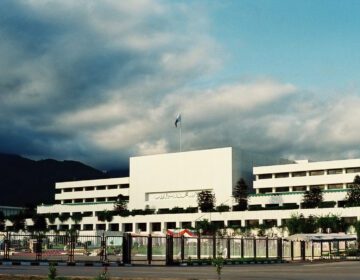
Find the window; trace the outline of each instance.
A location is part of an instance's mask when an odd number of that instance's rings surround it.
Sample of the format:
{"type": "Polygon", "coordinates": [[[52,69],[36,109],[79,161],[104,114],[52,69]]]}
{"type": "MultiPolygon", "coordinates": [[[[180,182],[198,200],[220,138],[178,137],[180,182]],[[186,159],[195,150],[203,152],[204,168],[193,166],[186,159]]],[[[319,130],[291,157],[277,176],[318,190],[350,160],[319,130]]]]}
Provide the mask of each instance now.
{"type": "Polygon", "coordinates": [[[259,179],[271,179],[272,178],[272,174],[260,174],[259,177],[259,179]]]}
{"type": "Polygon", "coordinates": [[[315,176],[324,175],[324,170],[316,170],[314,171],[310,171],[309,174],[311,176],[315,176]]]}
{"type": "Polygon", "coordinates": [[[259,193],[263,194],[266,193],[272,193],[272,188],[261,188],[260,190],[259,188],[259,193]]]}
{"type": "Polygon", "coordinates": [[[116,185],[111,185],[107,187],[108,190],[112,189],[116,189],[119,187],[116,185]]]}
{"type": "Polygon", "coordinates": [[[87,198],[86,197],[85,202],[94,202],[94,198],[87,198]]]}
{"type": "Polygon", "coordinates": [[[72,192],[72,188],[67,188],[62,190],[65,192],[72,192]]]}
{"type": "Polygon", "coordinates": [[[306,176],[306,172],[305,171],[302,171],[298,172],[294,172],[292,173],[292,177],[302,177],[306,176]]]}
{"type": "Polygon", "coordinates": [[[83,230],[93,230],[93,224],[84,224],[83,226],[83,230]]]}
{"type": "Polygon", "coordinates": [[[133,224],[131,223],[125,223],[124,226],[124,232],[132,232],[133,230],[133,224]]]}
{"type": "Polygon", "coordinates": [[[100,197],[102,198],[97,198],[96,200],[97,202],[101,202],[106,201],[106,198],[104,197],[100,197]]]}
{"type": "Polygon", "coordinates": [[[346,169],[346,173],[360,173],[360,167],[355,167],[357,168],[348,168],[346,169]]]}
{"type": "Polygon", "coordinates": [[[129,188],[129,184],[121,184],[120,187],[120,189],[127,188],[129,188]]]}
{"type": "Polygon", "coordinates": [[[57,194],[61,193],[62,190],[60,189],[55,189],[55,193],[57,194]]]}
{"type": "Polygon", "coordinates": [[[276,192],[288,192],[289,191],[289,187],[278,187],[277,189],[276,187],[276,192]]]}
{"type": "Polygon", "coordinates": [[[83,191],[83,188],[81,187],[76,187],[78,188],[74,188],[75,193],[76,192],[81,191],[83,191]]]}
{"type": "Polygon", "coordinates": [[[293,189],[293,191],[306,191],[306,186],[294,186],[293,189]]]}
{"type": "Polygon", "coordinates": [[[68,200],[64,200],[64,204],[68,204],[73,202],[72,201],[71,199],[66,199],[68,200]]]}
{"type": "Polygon", "coordinates": [[[138,230],[142,232],[145,232],[147,227],[146,228],[146,223],[140,223],[136,224],[138,225],[138,230]]]}
{"type": "Polygon", "coordinates": [[[322,190],[326,189],[325,188],[325,186],[323,185],[313,185],[309,187],[311,188],[309,189],[320,188],[322,190]]]}
{"type": "Polygon", "coordinates": [[[151,226],[151,230],[154,231],[161,231],[161,223],[157,222],[158,223],[152,223],[151,226]]]}
{"type": "Polygon", "coordinates": [[[83,199],[75,199],[74,202],[77,203],[82,203],[83,201],[83,199]]]}
{"type": "Polygon", "coordinates": [[[329,169],[328,171],[327,169],[327,174],[330,175],[338,174],[342,174],[342,169],[329,169]]]}
{"type": "Polygon", "coordinates": [[[98,186],[97,185],[96,190],[104,190],[107,188],[104,186],[98,186]]]}
{"type": "Polygon", "coordinates": [[[289,177],[289,173],[276,173],[275,176],[275,178],[284,178],[289,177]]]}
{"type": "Polygon", "coordinates": [[[85,211],[87,212],[83,212],[83,217],[92,217],[93,216],[93,212],[89,211],[85,211]]]}
{"type": "Polygon", "coordinates": [[[92,191],[96,188],[92,187],[87,187],[86,186],[85,191],[92,191]]]}
{"type": "Polygon", "coordinates": [[[107,201],[116,201],[117,199],[117,197],[109,197],[108,196],[107,201]]]}
{"type": "Polygon", "coordinates": [[[343,187],[343,185],[341,184],[329,184],[328,187],[329,190],[334,189],[342,189],[343,187]]]}
{"type": "MultiPolygon", "coordinates": [[[[166,229],[175,229],[176,227],[176,222],[167,222],[165,223],[166,229]]],[[[190,225],[191,227],[191,222],[190,225]]]]}

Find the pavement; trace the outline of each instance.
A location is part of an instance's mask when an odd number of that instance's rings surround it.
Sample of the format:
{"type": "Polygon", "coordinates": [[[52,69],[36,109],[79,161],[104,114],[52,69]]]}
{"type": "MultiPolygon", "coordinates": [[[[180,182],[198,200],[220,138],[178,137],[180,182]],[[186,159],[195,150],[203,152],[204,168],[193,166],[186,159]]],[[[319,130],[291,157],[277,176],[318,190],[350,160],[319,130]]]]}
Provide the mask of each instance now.
{"type": "MultiPolygon", "coordinates": [[[[360,261],[344,261],[342,262],[315,262],[271,264],[234,265],[224,266],[222,274],[221,280],[257,279],[276,280],[286,279],[287,280],[322,280],[343,279],[356,280],[360,279],[360,261]]],[[[151,280],[155,279],[162,280],[201,280],[218,279],[215,268],[211,266],[168,267],[164,266],[135,266],[127,267],[124,266],[120,267],[108,267],[108,273],[114,279],[126,279],[151,280]]],[[[44,266],[8,266],[4,265],[0,267],[0,275],[8,275],[10,280],[12,275],[41,275],[46,276],[48,273],[48,267],[44,266]]],[[[94,277],[103,271],[104,267],[81,267],[57,266],[57,272],[59,276],[83,276],[94,277]]]]}

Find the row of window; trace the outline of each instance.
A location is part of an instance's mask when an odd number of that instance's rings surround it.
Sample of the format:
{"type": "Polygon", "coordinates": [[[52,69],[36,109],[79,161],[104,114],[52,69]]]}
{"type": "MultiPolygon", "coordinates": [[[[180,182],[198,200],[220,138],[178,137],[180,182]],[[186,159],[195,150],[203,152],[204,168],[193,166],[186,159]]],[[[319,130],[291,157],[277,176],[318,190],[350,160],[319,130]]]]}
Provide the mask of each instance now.
{"type": "MultiPolygon", "coordinates": [[[[100,197],[98,198],[85,198],[71,199],[67,199],[60,201],[56,201],[56,203],[66,204],[77,203],[102,202],[115,202],[117,199],[117,197],[100,197]]],[[[128,201],[129,200],[129,196],[123,196],[123,199],[128,201]]]]}
{"type": "MultiPolygon", "coordinates": [[[[343,189],[343,184],[328,184],[327,187],[324,185],[313,185],[309,186],[309,189],[318,188],[319,188],[322,190],[326,190],[343,189]]],[[[258,188],[258,193],[262,194],[267,193],[273,193],[273,188],[258,188]]],[[[293,192],[301,191],[305,191],[307,190],[307,186],[293,186],[292,189],[293,192]]],[[[276,189],[275,187],[275,192],[291,192],[290,187],[277,187],[276,189]]],[[[346,188],[349,188],[352,184],[353,183],[348,183],[347,185],[346,183],[346,188]]]]}
{"type": "Polygon", "coordinates": [[[360,173],[360,167],[356,167],[354,168],[338,169],[318,170],[309,171],[287,172],[277,173],[273,174],[271,173],[258,175],[258,179],[262,180],[262,179],[283,178],[292,177],[302,177],[307,176],[307,173],[309,176],[330,175],[340,174],[347,173],[360,173]]]}
{"type": "Polygon", "coordinates": [[[122,189],[129,188],[129,184],[122,184],[118,185],[112,185],[104,186],[106,185],[100,186],[96,186],[80,187],[70,188],[56,189],[56,193],[59,193],[64,192],[62,193],[69,192],[77,192],[86,191],[103,190],[122,189]]]}

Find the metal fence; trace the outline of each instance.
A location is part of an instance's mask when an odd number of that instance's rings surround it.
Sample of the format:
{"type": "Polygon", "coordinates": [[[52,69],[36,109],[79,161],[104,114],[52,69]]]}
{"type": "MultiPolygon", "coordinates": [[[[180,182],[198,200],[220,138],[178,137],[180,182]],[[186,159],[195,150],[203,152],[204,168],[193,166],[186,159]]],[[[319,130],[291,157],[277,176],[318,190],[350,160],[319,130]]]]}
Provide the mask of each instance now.
{"type": "Polygon", "coordinates": [[[262,237],[252,238],[208,236],[194,236],[190,237],[180,236],[166,236],[144,235],[124,234],[120,236],[108,236],[104,233],[99,235],[83,235],[76,233],[48,234],[22,234],[8,232],[0,235],[0,260],[66,262],[70,263],[81,262],[115,262],[119,264],[164,264],[171,265],[177,263],[199,261],[204,261],[220,257],[230,261],[294,260],[307,260],[346,257],[355,252],[353,256],[357,257],[357,241],[323,241],[319,242],[289,241],[279,238],[266,238],[262,237]]]}

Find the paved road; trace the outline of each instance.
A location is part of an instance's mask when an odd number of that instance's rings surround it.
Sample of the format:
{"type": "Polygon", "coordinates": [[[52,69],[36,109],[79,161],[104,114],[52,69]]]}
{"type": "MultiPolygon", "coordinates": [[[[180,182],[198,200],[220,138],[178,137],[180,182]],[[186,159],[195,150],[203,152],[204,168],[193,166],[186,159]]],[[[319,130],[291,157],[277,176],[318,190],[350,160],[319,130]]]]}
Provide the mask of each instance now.
{"type": "MultiPolygon", "coordinates": [[[[259,265],[250,265],[228,266],[224,267],[222,277],[223,280],[255,279],[276,280],[286,279],[287,280],[330,280],[334,279],[339,280],[346,279],[344,280],[360,279],[360,262],[355,261],[349,262],[315,263],[279,264],[259,265]]],[[[116,277],[146,279],[171,279],[194,280],[217,279],[215,268],[210,266],[192,267],[160,267],[134,266],[132,267],[109,267],[108,269],[110,276],[116,277]]],[[[48,267],[12,266],[0,266],[0,274],[4,274],[13,275],[17,274],[30,275],[47,275],[48,271],[48,267]]],[[[58,276],[89,276],[93,277],[99,274],[103,268],[99,267],[57,267],[58,276]]]]}

